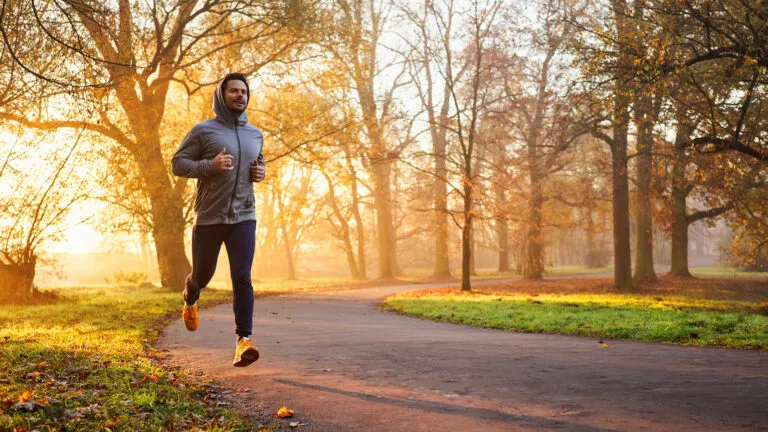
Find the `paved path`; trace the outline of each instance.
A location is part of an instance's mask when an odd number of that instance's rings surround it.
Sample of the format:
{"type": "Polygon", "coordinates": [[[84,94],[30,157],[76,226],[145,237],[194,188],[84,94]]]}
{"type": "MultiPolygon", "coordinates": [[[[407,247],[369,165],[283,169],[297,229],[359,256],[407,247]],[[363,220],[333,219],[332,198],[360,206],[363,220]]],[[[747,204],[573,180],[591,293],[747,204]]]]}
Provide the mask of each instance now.
{"type": "Polygon", "coordinates": [[[599,431],[673,431],[768,430],[768,353],[613,341],[606,350],[595,339],[552,335],[524,334],[430,322],[376,310],[379,300],[396,292],[427,287],[425,285],[388,287],[323,294],[256,299],[254,337],[263,357],[251,367],[239,369],[230,366],[234,351],[233,318],[230,304],[202,311],[200,328],[194,333],[187,332],[179,319],[166,329],[160,345],[170,350],[172,361],[182,367],[200,370],[233,389],[247,387],[250,393],[234,393],[245,411],[266,413],[285,405],[296,410],[297,417],[309,424],[299,431],[506,431],[529,430],[599,431]]]}

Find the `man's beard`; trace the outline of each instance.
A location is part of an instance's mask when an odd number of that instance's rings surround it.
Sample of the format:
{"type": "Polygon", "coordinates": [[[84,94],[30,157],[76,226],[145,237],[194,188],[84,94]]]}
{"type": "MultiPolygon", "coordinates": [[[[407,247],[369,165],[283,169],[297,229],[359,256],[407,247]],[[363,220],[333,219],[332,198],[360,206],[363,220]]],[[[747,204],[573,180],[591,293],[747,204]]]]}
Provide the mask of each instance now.
{"type": "MultiPolygon", "coordinates": [[[[238,117],[246,110],[244,109],[235,108],[234,106],[230,107],[229,106],[227,107],[231,113],[237,117],[238,117]]],[[[246,103],[244,102],[240,102],[245,106],[246,103]]],[[[234,100],[233,103],[234,105],[234,100]]]]}

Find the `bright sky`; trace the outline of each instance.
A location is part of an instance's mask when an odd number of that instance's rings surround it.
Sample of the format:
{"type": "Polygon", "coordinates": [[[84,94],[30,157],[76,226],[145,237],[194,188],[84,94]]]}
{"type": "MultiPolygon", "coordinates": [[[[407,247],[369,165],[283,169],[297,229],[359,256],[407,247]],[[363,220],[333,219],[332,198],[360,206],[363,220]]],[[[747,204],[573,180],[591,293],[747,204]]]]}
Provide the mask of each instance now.
{"type": "Polygon", "coordinates": [[[60,242],[54,243],[47,249],[52,253],[81,253],[92,252],[104,249],[103,244],[103,237],[90,226],[84,225],[78,225],[68,230],[65,235],[65,239],[60,242]]]}

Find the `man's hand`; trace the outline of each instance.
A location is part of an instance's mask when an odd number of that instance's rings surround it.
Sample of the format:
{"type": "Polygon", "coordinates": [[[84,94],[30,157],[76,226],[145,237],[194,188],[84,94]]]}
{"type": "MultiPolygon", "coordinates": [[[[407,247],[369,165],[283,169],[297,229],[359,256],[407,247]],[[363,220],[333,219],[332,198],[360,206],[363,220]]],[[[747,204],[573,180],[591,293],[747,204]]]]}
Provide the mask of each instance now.
{"type": "Polygon", "coordinates": [[[265,177],[265,167],[259,164],[255,159],[251,164],[250,171],[251,181],[256,182],[261,182],[265,177]]]}
{"type": "Polygon", "coordinates": [[[226,152],[226,148],[222,148],[222,150],[216,156],[213,160],[214,166],[217,173],[219,173],[233,169],[232,164],[234,160],[234,156],[225,154],[226,152]]]}

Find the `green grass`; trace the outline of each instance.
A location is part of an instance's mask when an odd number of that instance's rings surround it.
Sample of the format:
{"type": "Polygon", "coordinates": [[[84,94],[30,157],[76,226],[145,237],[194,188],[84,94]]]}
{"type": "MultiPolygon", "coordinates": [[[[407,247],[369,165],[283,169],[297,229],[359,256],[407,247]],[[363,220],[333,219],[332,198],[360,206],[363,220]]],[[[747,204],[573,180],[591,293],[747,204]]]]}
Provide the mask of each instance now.
{"type": "Polygon", "coordinates": [[[692,267],[689,269],[692,275],[696,277],[740,278],[768,278],[768,273],[764,272],[750,272],[739,270],[735,268],[724,266],[711,266],[709,267],[692,267]]]}
{"type": "MultiPolygon", "coordinates": [[[[612,267],[604,267],[592,269],[582,266],[577,266],[564,266],[548,268],[545,273],[545,276],[589,275],[593,275],[612,272],[612,267]]],[[[521,277],[514,269],[500,273],[496,268],[476,268],[477,275],[472,277],[472,279],[514,279],[521,277]]],[[[405,275],[398,277],[401,279],[416,282],[429,282],[432,272],[432,268],[414,268],[405,269],[405,275]]],[[[460,278],[460,269],[453,269],[452,273],[455,278],[460,278]]]]}
{"type": "Polygon", "coordinates": [[[433,320],[515,331],[538,333],[553,333],[604,338],[760,349],[768,349],[768,317],[752,312],[756,303],[732,300],[712,300],[684,297],[662,297],[612,294],[532,295],[461,294],[454,292],[405,293],[388,298],[382,304],[384,309],[433,320]]]}
{"type": "MultiPolygon", "coordinates": [[[[156,288],[119,289],[112,287],[63,288],[60,299],[52,303],[31,306],[2,305],[0,313],[0,430],[181,430],[198,429],[217,431],[253,430],[253,425],[234,412],[213,407],[205,403],[205,385],[163,364],[164,353],[156,351],[151,345],[163,325],[179,312],[181,302],[179,293],[172,293],[156,288]],[[31,412],[12,409],[12,404],[24,400],[26,395],[43,406],[31,412]]],[[[205,291],[201,306],[230,302],[231,292],[213,289],[205,291]]]]}

